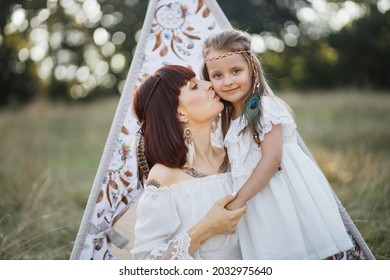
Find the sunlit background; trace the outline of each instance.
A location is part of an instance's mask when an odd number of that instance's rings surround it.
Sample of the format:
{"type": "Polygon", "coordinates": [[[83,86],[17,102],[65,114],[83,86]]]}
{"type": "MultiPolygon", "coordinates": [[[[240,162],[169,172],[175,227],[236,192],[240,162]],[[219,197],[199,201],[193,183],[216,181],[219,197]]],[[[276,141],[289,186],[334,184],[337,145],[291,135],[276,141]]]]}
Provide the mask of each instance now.
{"type": "MultiPolygon", "coordinates": [[[[2,88],[7,89],[1,93],[0,104],[23,103],[39,97],[55,99],[86,99],[102,95],[118,94],[122,90],[146,11],[147,1],[133,0],[64,0],[26,1],[1,1],[2,12],[0,43],[1,48],[0,57],[2,64],[2,88]],[[17,83],[19,76],[23,76],[24,84],[17,83]]],[[[220,5],[234,26],[248,31],[252,34],[253,50],[261,56],[271,77],[271,82],[278,88],[284,89],[313,87],[320,88],[329,88],[349,86],[368,86],[381,89],[390,87],[390,77],[384,63],[389,60],[389,18],[390,0],[343,1],[310,0],[304,1],[280,0],[274,1],[251,0],[240,2],[240,9],[236,9],[236,1],[220,1],[220,5]],[[357,44],[364,45],[365,51],[354,55],[351,50],[360,49],[357,44]],[[339,73],[344,73],[345,77],[340,79],[339,73]],[[352,63],[358,63],[359,67],[353,67],[352,63]],[[363,21],[365,27],[361,29],[363,21]]]]}

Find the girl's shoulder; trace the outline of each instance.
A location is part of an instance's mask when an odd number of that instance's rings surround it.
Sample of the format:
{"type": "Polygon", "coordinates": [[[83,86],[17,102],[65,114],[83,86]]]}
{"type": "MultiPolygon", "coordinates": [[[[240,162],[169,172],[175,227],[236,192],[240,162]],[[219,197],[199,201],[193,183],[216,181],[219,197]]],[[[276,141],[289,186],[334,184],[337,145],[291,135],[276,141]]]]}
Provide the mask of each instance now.
{"type": "Polygon", "coordinates": [[[261,103],[264,114],[265,115],[293,115],[292,110],[288,104],[280,98],[274,95],[265,95],[261,96],[261,103]]]}
{"type": "Polygon", "coordinates": [[[279,107],[283,105],[285,105],[281,102],[286,103],[282,101],[283,100],[279,98],[274,95],[265,95],[261,96],[261,102],[263,106],[268,107],[279,107]]]}

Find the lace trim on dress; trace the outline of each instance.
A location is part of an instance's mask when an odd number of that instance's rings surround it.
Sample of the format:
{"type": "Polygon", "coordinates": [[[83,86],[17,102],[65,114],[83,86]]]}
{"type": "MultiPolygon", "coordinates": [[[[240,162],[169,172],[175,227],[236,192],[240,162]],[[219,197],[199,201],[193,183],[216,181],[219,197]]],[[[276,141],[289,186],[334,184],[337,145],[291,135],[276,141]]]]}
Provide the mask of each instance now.
{"type": "Polygon", "coordinates": [[[139,253],[134,255],[134,258],[140,260],[191,260],[193,259],[189,252],[189,248],[191,243],[191,239],[186,232],[179,234],[172,239],[166,242],[155,248],[149,252],[145,252],[139,253]]]}
{"type": "Polygon", "coordinates": [[[290,128],[290,134],[296,127],[296,125],[291,116],[271,116],[273,117],[267,119],[263,125],[262,129],[259,135],[260,142],[261,141],[263,141],[266,134],[270,132],[272,130],[272,126],[274,125],[281,124],[285,124],[284,133],[287,133],[287,128],[290,128]]]}
{"type": "Polygon", "coordinates": [[[288,110],[288,108],[281,103],[282,101],[275,97],[267,96],[262,96],[262,102],[264,111],[260,121],[262,126],[259,136],[260,141],[264,141],[264,136],[272,130],[272,125],[283,124],[283,135],[287,136],[291,135],[296,128],[296,125],[293,118],[288,110]]]}
{"type": "MultiPolygon", "coordinates": [[[[197,178],[201,178],[206,177],[212,175],[216,175],[214,174],[208,174],[197,170],[191,167],[182,167],[182,169],[181,170],[192,177],[197,178]]],[[[226,155],[224,159],[224,160],[220,166],[218,172],[215,174],[222,174],[227,172],[230,171],[230,168],[228,156],[226,155]]]]}

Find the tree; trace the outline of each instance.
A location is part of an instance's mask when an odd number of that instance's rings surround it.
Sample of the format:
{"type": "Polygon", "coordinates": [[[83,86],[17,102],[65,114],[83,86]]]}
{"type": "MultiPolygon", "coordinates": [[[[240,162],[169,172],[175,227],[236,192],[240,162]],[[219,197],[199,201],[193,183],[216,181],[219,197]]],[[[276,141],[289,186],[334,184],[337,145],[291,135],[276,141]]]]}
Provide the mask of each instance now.
{"type": "MultiPolygon", "coordinates": [[[[0,2],[0,64],[0,83],[1,87],[0,96],[0,107],[9,104],[24,102],[27,102],[33,99],[37,92],[37,88],[35,83],[36,75],[33,64],[29,61],[20,61],[18,56],[19,52],[19,49],[28,44],[27,40],[25,38],[17,36],[9,36],[5,35],[4,30],[6,26],[6,23],[9,18],[9,11],[11,11],[23,2],[22,0],[15,1],[11,0],[5,0],[0,2]]],[[[35,1],[39,3],[43,1],[35,1]]]]}
{"type": "MultiPolygon", "coordinates": [[[[16,0],[5,0],[0,2],[0,56],[1,84],[0,106],[12,103],[24,103],[38,97],[54,100],[89,100],[93,98],[110,94],[119,94],[126,78],[136,44],[136,34],[141,29],[148,2],[144,0],[16,0]]],[[[253,46],[259,54],[269,75],[276,86],[287,88],[334,87],[348,84],[359,86],[363,84],[381,88],[389,88],[389,71],[385,71],[385,64],[389,59],[389,15],[385,5],[382,12],[378,12],[379,0],[370,0],[370,4],[362,0],[349,1],[329,0],[310,1],[306,0],[278,0],[274,1],[258,0],[237,1],[233,0],[218,1],[222,9],[234,27],[246,30],[253,35],[253,46]],[[348,14],[349,9],[356,10],[354,14],[348,14]],[[346,22],[343,16],[350,17],[346,22]]]]}
{"type": "Polygon", "coordinates": [[[147,5],[147,1],[128,0],[124,1],[116,0],[86,1],[79,0],[61,1],[51,0],[9,2],[2,2],[2,13],[9,13],[1,23],[1,30],[3,42],[1,47],[0,56],[3,74],[1,82],[3,90],[0,100],[0,104],[4,105],[13,100],[20,102],[26,102],[37,96],[42,96],[53,100],[60,99],[70,100],[81,99],[87,99],[109,93],[119,93],[125,79],[132,57],[132,50],[136,45],[135,34],[141,28],[147,5]]]}
{"type": "Polygon", "coordinates": [[[335,81],[337,85],[344,84],[359,86],[372,86],[382,89],[390,89],[390,73],[386,62],[390,61],[390,19],[389,12],[385,13],[380,13],[374,5],[370,5],[369,15],[356,21],[349,25],[338,33],[329,37],[329,45],[337,51],[340,57],[337,66],[339,77],[343,77],[343,80],[338,79],[335,81]]]}

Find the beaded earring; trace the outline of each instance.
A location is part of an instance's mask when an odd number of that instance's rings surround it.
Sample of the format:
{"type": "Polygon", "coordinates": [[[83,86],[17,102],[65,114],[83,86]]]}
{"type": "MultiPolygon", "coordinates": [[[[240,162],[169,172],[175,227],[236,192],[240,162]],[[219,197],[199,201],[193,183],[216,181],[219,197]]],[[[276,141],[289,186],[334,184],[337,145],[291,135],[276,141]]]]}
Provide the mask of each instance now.
{"type": "Polygon", "coordinates": [[[195,155],[195,149],[193,143],[193,135],[192,131],[188,128],[185,128],[183,132],[183,137],[186,145],[188,149],[187,155],[187,161],[191,166],[193,163],[193,162],[195,155]]]}

